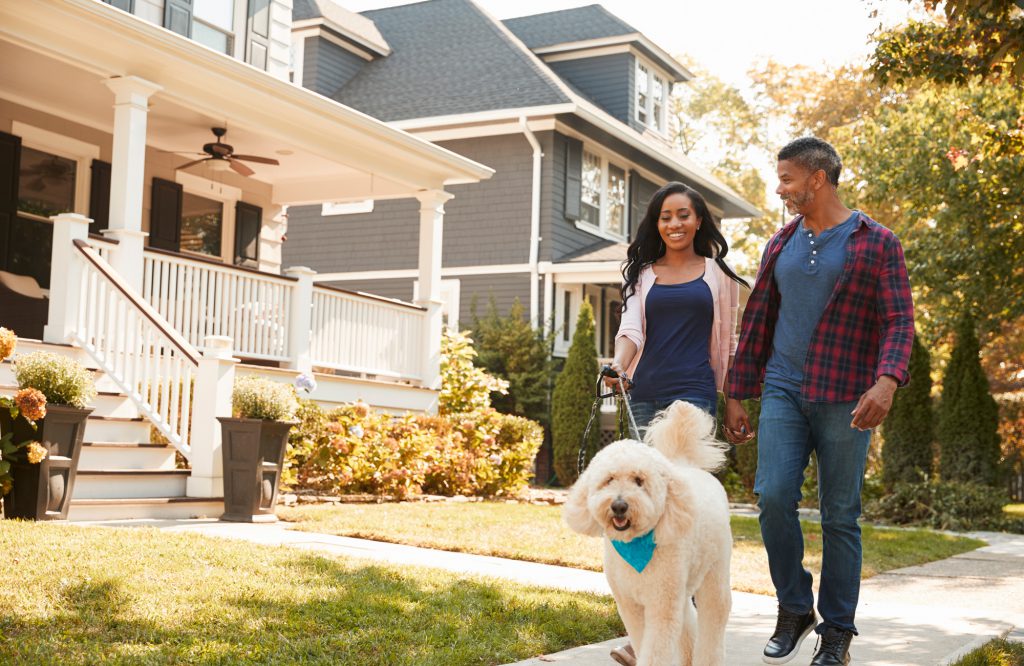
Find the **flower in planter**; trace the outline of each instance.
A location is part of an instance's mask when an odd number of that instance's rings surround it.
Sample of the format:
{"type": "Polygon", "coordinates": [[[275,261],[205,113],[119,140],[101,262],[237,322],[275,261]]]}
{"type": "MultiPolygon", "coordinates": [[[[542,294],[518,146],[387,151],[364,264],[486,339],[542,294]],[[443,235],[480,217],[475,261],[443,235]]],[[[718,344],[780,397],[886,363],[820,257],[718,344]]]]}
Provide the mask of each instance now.
{"type": "Polygon", "coordinates": [[[45,418],[46,414],[46,397],[42,392],[34,388],[25,388],[18,391],[13,399],[14,403],[20,411],[21,416],[32,422],[45,418]]]}
{"type": "Polygon", "coordinates": [[[47,450],[39,442],[31,441],[26,446],[26,456],[29,463],[34,464],[40,463],[47,456],[47,450]]]}
{"type": "Polygon", "coordinates": [[[295,390],[292,386],[254,375],[246,375],[235,380],[232,396],[233,414],[237,417],[281,421],[295,421],[298,407],[295,390]]]}
{"type": "Polygon", "coordinates": [[[40,351],[19,357],[15,363],[15,377],[20,389],[34,388],[43,394],[49,403],[80,408],[85,408],[96,394],[91,374],[83,365],[69,357],[53,353],[40,351]]]}
{"type": "Polygon", "coordinates": [[[0,361],[2,361],[10,356],[13,352],[16,346],[17,338],[14,332],[9,329],[0,326],[0,361]]]}

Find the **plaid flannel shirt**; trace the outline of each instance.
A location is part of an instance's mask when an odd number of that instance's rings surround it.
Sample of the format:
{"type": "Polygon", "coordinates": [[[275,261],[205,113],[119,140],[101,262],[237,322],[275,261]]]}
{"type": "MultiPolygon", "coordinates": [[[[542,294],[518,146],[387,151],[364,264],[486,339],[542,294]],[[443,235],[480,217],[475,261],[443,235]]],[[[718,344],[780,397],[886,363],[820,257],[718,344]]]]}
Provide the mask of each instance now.
{"type": "MultiPolygon", "coordinates": [[[[915,330],[912,297],[902,247],[896,234],[860,212],[856,228],[849,238],[844,267],[812,336],[803,368],[802,397],[809,402],[837,403],[856,400],[883,375],[891,375],[901,387],[909,381],[908,365],[915,330]]],[[[728,397],[739,399],[759,397],[772,346],[781,296],[773,276],[774,267],[782,248],[792,236],[802,218],[798,216],[774,235],[765,248],[756,280],[743,315],[740,338],[729,380],[728,397]]]]}

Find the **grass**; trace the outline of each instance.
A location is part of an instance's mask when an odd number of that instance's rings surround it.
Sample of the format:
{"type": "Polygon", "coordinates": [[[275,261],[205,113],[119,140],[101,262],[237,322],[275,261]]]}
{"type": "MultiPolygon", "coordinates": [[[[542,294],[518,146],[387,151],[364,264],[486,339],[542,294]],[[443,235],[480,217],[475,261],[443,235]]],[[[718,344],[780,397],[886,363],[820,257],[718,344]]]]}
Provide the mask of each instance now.
{"type": "MultiPolygon", "coordinates": [[[[455,551],[498,556],[600,571],[602,567],[602,546],[600,540],[575,534],[561,522],[561,507],[502,502],[438,503],[405,503],[317,505],[278,508],[279,518],[295,522],[298,530],[364,538],[455,551]]],[[[922,530],[891,530],[864,526],[863,531],[864,554],[863,577],[868,578],[881,572],[945,558],[983,546],[984,542],[922,530]]],[[[733,516],[732,586],[735,590],[774,595],[757,520],[749,517],[733,516]]],[[[818,577],[821,563],[821,533],[819,524],[804,521],[805,545],[805,565],[818,577]]]]}
{"type": "Polygon", "coordinates": [[[408,666],[468,664],[497,665],[604,639],[624,634],[611,597],[555,591],[410,567],[394,568],[316,555],[293,549],[142,529],[108,529],[0,520],[0,549],[8,572],[0,589],[0,664],[327,664],[408,666]]]}
{"type": "Polygon", "coordinates": [[[1024,518],[1024,503],[1019,503],[1017,504],[1010,504],[1003,507],[1003,512],[1010,515],[1012,517],[1017,517],[1024,518]]]}
{"type": "Polygon", "coordinates": [[[1012,642],[1001,639],[996,639],[973,651],[952,664],[950,666],[1024,666],[1024,643],[1012,642]]]}

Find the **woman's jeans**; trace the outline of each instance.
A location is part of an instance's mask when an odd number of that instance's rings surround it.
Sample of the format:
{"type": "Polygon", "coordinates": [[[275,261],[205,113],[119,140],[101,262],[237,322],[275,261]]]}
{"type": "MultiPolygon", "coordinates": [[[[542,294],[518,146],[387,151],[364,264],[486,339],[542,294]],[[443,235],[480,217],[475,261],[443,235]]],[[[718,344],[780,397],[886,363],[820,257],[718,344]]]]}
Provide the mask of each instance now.
{"type": "Polygon", "coordinates": [[[861,491],[871,433],[850,427],[855,402],[839,403],[810,403],[801,399],[799,392],[766,384],[762,395],[758,434],[758,463],[754,490],[759,496],[761,532],[768,556],[770,571],[780,606],[791,613],[805,614],[813,608],[812,576],[802,565],[804,550],[797,509],[810,452],[816,451],[822,536],[822,563],[818,607],[822,622],[819,632],[827,625],[857,634],[854,621],[859,594],[862,558],[861,533],[857,520],[861,512],[861,491]]]}
{"type": "MultiPolygon", "coordinates": [[[[634,401],[630,403],[631,407],[638,430],[639,428],[641,438],[645,435],[648,427],[656,414],[671,405],[676,400],[655,400],[651,401],[634,401]]],[[[701,398],[680,398],[684,401],[695,405],[715,416],[717,405],[701,398]]]]}

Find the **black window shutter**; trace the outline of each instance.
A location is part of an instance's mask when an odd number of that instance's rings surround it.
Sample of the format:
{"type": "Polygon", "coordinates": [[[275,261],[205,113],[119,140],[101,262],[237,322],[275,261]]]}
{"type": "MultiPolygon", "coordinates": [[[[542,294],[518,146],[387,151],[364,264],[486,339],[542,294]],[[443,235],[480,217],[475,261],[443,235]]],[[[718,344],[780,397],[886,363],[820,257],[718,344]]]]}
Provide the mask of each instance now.
{"type": "Polygon", "coordinates": [[[239,200],[236,204],[235,229],[235,264],[254,267],[258,266],[259,256],[259,239],[262,221],[262,208],[239,200]]]}
{"type": "Polygon", "coordinates": [[[183,189],[181,185],[173,182],[153,177],[151,196],[151,210],[149,243],[150,247],[173,251],[180,251],[180,241],[183,189]]]}
{"type": "Polygon", "coordinates": [[[565,153],[565,217],[570,220],[579,220],[581,216],[582,176],[582,159],[583,145],[581,141],[567,137],[565,153]]]}
{"type": "Polygon", "coordinates": [[[267,56],[269,48],[270,13],[270,0],[248,0],[247,27],[245,57],[247,63],[262,70],[267,70],[267,56]]]}
{"type": "Polygon", "coordinates": [[[110,193],[111,183],[111,163],[93,159],[91,169],[89,216],[92,220],[89,229],[90,234],[99,234],[101,230],[109,228],[110,193]]]}
{"type": "Polygon", "coordinates": [[[634,238],[644,213],[642,206],[643,203],[640,198],[640,192],[641,178],[635,170],[631,170],[629,176],[629,226],[627,230],[627,238],[632,239],[634,238]]]}
{"type": "Polygon", "coordinates": [[[192,0],[166,0],[165,4],[164,19],[164,27],[172,31],[187,37],[191,37],[193,4],[192,0]]]}
{"type": "Polygon", "coordinates": [[[104,0],[104,2],[124,11],[131,13],[135,12],[134,11],[134,0],[104,0]]]}
{"type": "Polygon", "coordinates": [[[21,139],[17,136],[0,132],[0,269],[7,269],[8,263],[9,239],[13,222],[17,213],[21,139]]]}

